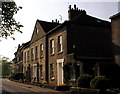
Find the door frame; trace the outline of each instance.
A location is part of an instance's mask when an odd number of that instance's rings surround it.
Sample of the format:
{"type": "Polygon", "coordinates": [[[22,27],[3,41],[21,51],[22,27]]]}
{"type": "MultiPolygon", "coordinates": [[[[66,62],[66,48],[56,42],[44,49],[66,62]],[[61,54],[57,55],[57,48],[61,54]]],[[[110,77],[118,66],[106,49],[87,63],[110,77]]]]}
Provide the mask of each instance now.
{"type": "Polygon", "coordinates": [[[62,66],[62,73],[61,71],[62,75],[62,79],[61,79],[63,84],[64,80],[63,82],[64,76],[63,67],[64,59],[57,59],[57,85],[61,84],[59,83],[60,79],[59,74],[60,73],[59,70],[59,65],[61,62],[62,66]]]}
{"type": "Polygon", "coordinates": [[[37,63],[33,63],[33,70],[32,71],[33,75],[32,73],[33,81],[36,76],[36,82],[37,80],[37,63]],[[35,72],[35,68],[36,66],[36,70],[35,72]]]}

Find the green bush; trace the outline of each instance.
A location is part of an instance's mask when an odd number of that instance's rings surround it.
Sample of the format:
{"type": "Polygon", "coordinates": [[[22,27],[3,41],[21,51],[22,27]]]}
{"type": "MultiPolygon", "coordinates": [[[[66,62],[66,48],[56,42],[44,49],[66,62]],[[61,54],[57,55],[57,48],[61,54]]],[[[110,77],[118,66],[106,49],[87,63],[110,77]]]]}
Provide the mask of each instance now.
{"type": "Polygon", "coordinates": [[[108,79],[104,76],[96,76],[95,78],[91,80],[90,84],[91,88],[100,89],[105,89],[110,88],[110,83],[109,79],[108,79]]]}
{"type": "Polygon", "coordinates": [[[25,79],[25,75],[22,73],[15,73],[11,75],[11,79],[16,80],[20,80],[21,78],[21,80],[25,79]]]}
{"type": "Polygon", "coordinates": [[[77,83],[78,87],[89,88],[90,86],[90,82],[92,78],[92,76],[87,74],[83,74],[85,75],[81,75],[77,80],[77,83]]]}

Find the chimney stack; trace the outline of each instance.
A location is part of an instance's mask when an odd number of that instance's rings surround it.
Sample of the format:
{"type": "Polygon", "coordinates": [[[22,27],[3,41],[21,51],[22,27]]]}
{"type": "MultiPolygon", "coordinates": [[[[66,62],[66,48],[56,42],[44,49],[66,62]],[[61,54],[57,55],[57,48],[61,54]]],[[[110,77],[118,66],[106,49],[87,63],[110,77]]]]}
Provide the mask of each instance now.
{"type": "Polygon", "coordinates": [[[69,5],[68,16],[69,21],[70,20],[74,18],[76,16],[80,14],[82,15],[86,15],[86,11],[85,10],[81,10],[77,7],[76,6],[74,3],[74,8],[71,8],[71,5],[69,5]]]}
{"type": "Polygon", "coordinates": [[[52,20],[52,23],[59,23],[59,20],[55,19],[55,20],[56,21],[52,20]]]}

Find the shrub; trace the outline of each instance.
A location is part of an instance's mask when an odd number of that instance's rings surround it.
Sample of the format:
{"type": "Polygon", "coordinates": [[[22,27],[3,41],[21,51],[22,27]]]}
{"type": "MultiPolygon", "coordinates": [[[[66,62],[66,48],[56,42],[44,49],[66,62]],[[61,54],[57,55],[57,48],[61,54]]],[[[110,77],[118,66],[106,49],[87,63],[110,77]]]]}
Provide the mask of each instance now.
{"type": "Polygon", "coordinates": [[[23,79],[21,80],[25,79],[25,75],[22,73],[15,73],[11,75],[11,79],[18,80],[23,79]]]}
{"type": "Polygon", "coordinates": [[[89,88],[90,86],[90,82],[92,78],[92,76],[87,74],[83,74],[85,75],[81,75],[77,80],[77,83],[78,87],[89,88]]]}
{"type": "Polygon", "coordinates": [[[25,77],[23,73],[17,73],[15,76],[15,78],[16,80],[25,79],[25,77]]]}
{"type": "Polygon", "coordinates": [[[9,80],[13,80],[14,76],[14,73],[12,73],[11,75],[10,73],[9,80]]]}
{"type": "Polygon", "coordinates": [[[91,80],[90,84],[91,88],[100,89],[105,89],[110,88],[110,84],[109,79],[108,79],[104,76],[97,76],[91,80]]]}
{"type": "Polygon", "coordinates": [[[69,85],[72,86],[77,87],[77,84],[75,79],[71,79],[70,81],[69,79],[69,85]]]}

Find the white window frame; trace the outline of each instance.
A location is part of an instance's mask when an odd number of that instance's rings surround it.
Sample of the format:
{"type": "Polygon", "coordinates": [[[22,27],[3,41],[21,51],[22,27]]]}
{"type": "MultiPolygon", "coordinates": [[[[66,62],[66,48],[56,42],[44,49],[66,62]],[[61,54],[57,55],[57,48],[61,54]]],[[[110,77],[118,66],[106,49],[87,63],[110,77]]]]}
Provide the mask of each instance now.
{"type": "Polygon", "coordinates": [[[58,37],[58,52],[62,52],[63,51],[62,46],[63,45],[62,41],[63,43],[62,39],[62,35],[61,35],[59,36],[58,37]]]}
{"type": "Polygon", "coordinates": [[[40,57],[43,57],[43,49],[44,51],[43,47],[43,43],[41,43],[40,46],[40,57]]]}
{"type": "Polygon", "coordinates": [[[50,42],[50,54],[53,55],[54,53],[54,39],[51,39],[50,42]]]}
{"type": "Polygon", "coordinates": [[[37,27],[36,32],[37,35],[39,31],[39,30],[37,27]]]}

